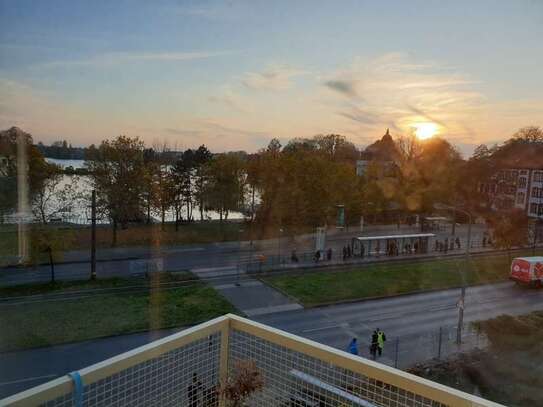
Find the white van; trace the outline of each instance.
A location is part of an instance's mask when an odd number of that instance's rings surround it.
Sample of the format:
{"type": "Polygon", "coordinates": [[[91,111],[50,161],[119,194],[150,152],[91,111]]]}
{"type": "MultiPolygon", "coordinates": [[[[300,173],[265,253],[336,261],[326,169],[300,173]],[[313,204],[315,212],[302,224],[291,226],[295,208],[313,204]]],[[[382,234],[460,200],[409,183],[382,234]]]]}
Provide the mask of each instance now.
{"type": "Polygon", "coordinates": [[[536,257],[522,257],[516,258],[512,261],[511,268],[510,279],[518,283],[529,285],[536,287],[541,287],[543,284],[543,256],[538,256],[536,257]]]}

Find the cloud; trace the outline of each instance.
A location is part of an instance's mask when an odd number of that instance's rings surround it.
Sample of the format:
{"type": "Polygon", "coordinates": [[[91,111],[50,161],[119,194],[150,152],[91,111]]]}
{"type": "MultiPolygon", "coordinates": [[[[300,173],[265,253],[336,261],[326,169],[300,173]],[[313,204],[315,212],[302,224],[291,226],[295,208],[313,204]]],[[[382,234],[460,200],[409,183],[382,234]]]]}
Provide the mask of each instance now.
{"type": "Polygon", "coordinates": [[[39,64],[38,68],[51,68],[77,66],[107,66],[114,65],[137,62],[144,62],[157,61],[170,62],[187,61],[217,57],[235,54],[236,51],[226,50],[224,51],[206,51],[184,52],[112,52],[100,54],[81,59],[53,61],[39,64]]]}
{"type": "Polygon", "coordinates": [[[383,121],[382,115],[378,113],[363,109],[353,105],[349,110],[343,111],[338,112],[338,114],[346,118],[357,122],[363,125],[374,125],[379,123],[383,121]]]}
{"type": "Polygon", "coordinates": [[[459,135],[467,128],[473,114],[480,111],[485,102],[484,95],[477,90],[478,82],[450,67],[431,61],[413,62],[409,55],[402,53],[389,53],[370,60],[355,59],[351,66],[331,74],[323,84],[325,88],[334,91],[338,115],[350,121],[364,131],[371,130],[377,132],[387,127],[396,128],[408,132],[412,124],[421,121],[432,121],[440,125],[447,135],[459,135]],[[363,99],[357,95],[364,95],[363,99]]]}
{"type": "Polygon", "coordinates": [[[340,93],[350,97],[354,97],[357,96],[356,86],[356,82],[352,80],[348,79],[338,79],[334,80],[329,80],[325,82],[325,86],[340,93]]]}
{"type": "Polygon", "coordinates": [[[232,86],[228,85],[222,85],[217,93],[208,97],[208,100],[213,103],[221,104],[225,105],[234,110],[241,113],[249,113],[250,109],[246,103],[245,103],[243,98],[238,92],[234,91],[232,86]]]}
{"type": "Polygon", "coordinates": [[[262,72],[247,72],[240,82],[246,87],[253,90],[259,90],[280,91],[289,89],[292,85],[292,78],[305,74],[308,72],[285,66],[279,66],[273,67],[267,69],[262,72]]]}

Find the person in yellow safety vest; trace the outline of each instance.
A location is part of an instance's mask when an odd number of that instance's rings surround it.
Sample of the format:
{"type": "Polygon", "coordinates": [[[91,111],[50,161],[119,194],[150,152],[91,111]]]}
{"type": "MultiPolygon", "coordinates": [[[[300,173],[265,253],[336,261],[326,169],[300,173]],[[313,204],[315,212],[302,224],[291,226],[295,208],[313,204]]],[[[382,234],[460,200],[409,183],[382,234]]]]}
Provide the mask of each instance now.
{"type": "Polygon", "coordinates": [[[382,356],[382,352],[384,347],[384,343],[386,340],[386,336],[378,327],[377,330],[377,335],[378,355],[381,356],[382,356]]]}

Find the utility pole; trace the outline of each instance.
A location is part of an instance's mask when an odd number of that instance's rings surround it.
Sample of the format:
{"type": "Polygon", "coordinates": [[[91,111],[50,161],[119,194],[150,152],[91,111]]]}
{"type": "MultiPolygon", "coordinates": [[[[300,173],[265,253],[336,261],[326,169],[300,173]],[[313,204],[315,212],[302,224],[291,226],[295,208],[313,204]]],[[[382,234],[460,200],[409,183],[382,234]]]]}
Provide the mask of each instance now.
{"type": "Polygon", "coordinates": [[[91,215],[91,280],[96,280],[96,192],[94,189],[92,192],[91,215]]]}
{"type": "Polygon", "coordinates": [[[461,289],[461,295],[460,299],[457,304],[457,306],[459,310],[459,316],[457,330],[457,336],[456,341],[457,345],[461,345],[463,323],[464,309],[465,293],[466,289],[464,285],[461,289]]]}
{"type": "MultiPolygon", "coordinates": [[[[461,293],[460,298],[457,303],[457,308],[459,309],[457,331],[457,336],[456,340],[457,346],[461,344],[462,331],[463,325],[463,319],[465,300],[466,287],[465,278],[463,270],[461,270],[462,284],[461,293]]],[[[465,256],[466,254],[466,264],[469,264],[470,260],[471,233],[472,225],[472,215],[467,211],[459,209],[455,207],[450,206],[441,204],[435,204],[436,209],[448,209],[454,211],[454,212],[459,211],[468,216],[468,227],[466,247],[465,256]]]]}
{"type": "Polygon", "coordinates": [[[281,239],[283,231],[283,229],[281,228],[279,229],[278,242],[278,265],[280,268],[281,264],[281,239]]]}

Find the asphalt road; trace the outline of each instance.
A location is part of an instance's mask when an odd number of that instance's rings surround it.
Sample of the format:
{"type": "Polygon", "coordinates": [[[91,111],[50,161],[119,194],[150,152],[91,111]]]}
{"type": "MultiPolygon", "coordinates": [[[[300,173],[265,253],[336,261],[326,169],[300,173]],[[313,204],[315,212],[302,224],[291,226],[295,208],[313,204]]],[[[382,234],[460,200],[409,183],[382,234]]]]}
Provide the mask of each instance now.
{"type": "MultiPolygon", "coordinates": [[[[97,264],[97,278],[128,277],[157,269],[166,271],[184,270],[221,269],[230,270],[240,264],[253,263],[256,272],[257,254],[265,254],[269,262],[281,255],[284,261],[289,262],[291,252],[295,247],[301,258],[302,252],[308,251],[307,261],[311,262],[314,240],[313,235],[305,235],[294,240],[285,238],[280,240],[275,239],[256,242],[254,246],[247,242],[230,242],[201,245],[189,245],[176,247],[140,248],[123,248],[98,251],[98,258],[102,259],[97,264]]],[[[35,267],[8,267],[0,268],[0,286],[5,286],[50,281],[50,268],[47,264],[35,267]]],[[[75,251],[66,253],[64,261],[68,262],[55,265],[55,276],[57,280],[80,280],[90,278],[90,262],[88,262],[88,251],[75,251]]],[[[354,231],[347,233],[339,233],[328,237],[326,247],[332,249],[336,259],[340,259],[343,246],[349,243],[351,238],[361,233],[354,231]]],[[[412,228],[397,229],[393,227],[364,233],[374,235],[404,234],[418,232],[412,228]]],[[[466,245],[466,226],[457,227],[457,234],[460,238],[462,247],[466,245]]],[[[482,231],[481,227],[474,227],[472,242],[481,238],[482,231]]],[[[450,231],[444,231],[439,234],[440,239],[444,239],[450,231]]]]}
{"type": "MultiPolygon", "coordinates": [[[[440,327],[450,327],[456,324],[458,312],[456,305],[460,290],[447,290],[303,310],[288,311],[265,315],[254,316],[253,320],[344,350],[352,336],[360,338],[362,354],[367,355],[366,345],[372,330],[378,327],[386,333],[388,338],[383,358],[379,361],[393,365],[395,357],[394,346],[397,336],[400,346],[398,356],[400,360],[399,368],[432,356],[436,334],[440,327]]],[[[100,361],[174,332],[174,330],[134,334],[38,349],[0,354],[0,398],[7,396],[100,361]]],[[[543,309],[543,291],[516,287],[511,282],[467,288],[465,306],[465,321],[483,320],[505,313],[515,315],[543,309]]]]}

